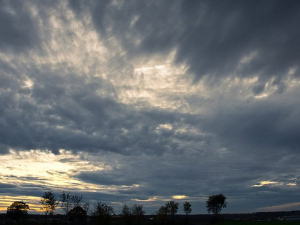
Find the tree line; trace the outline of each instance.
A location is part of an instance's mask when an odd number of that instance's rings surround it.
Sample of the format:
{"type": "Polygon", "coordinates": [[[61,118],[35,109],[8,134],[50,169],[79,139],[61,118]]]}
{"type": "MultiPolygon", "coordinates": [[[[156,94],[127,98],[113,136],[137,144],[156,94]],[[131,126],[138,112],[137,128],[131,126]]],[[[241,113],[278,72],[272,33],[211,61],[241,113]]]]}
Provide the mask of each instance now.
{"type": "MultiPolygon", "coordinates": [[[[44,212],[44,224],[46,224],[48,219],[55,214],[58,207],[62,210],[65,222],[73,224],[86,224],[87,216],[90,215],[94,224],[110,224],[112,219],[116,215],[113,207],[101,202],[95,203],[91,212],[88,214],[90,210],[90,205],[84,201],[83,195],[63,191],[59,196],[59,200],[53,191],[45,191],[40,200],[40,203],[44,212]]],[[[122,224],[128,225],[133,224],[143,224],[145,212],[142,204],[135,204],[130,207],[125,204],[122,208],[121,212],[118,216],[122,219],[122,224]]],[[[177,213],[179,208],[179,203],[172,200],[167,202],[163,205],[154,213],[157,218],[162,224],[169,223],[174,224],[174,217],[177,213]]],[[[25,219],[30,209],[29,205],[23,201],[15,201],[7,209],[7,217],[17,221],[21,221],[25,219]]],[[[208,213],[213,213],[216,219],[223,208],[227,207],[226,197],[222,194],[209,196],[206,202],[206,206],[208,213]]],[[[186,201],[183,205],[183,210],[186,216],[186,222],[188,225],[188,218],[192,211],[192,207],[191,203],[186,201]]]]}

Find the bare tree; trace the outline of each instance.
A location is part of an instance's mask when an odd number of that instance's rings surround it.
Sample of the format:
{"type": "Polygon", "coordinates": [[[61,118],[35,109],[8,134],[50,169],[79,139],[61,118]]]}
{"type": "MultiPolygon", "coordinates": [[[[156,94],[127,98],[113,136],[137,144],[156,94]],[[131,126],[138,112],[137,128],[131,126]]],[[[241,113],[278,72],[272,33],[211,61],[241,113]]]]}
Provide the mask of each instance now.
{"type": "Polygon", "coordinates": [[[80,206],[81,206],[81,205],[83,202],[83,195],[75,194],[74,193],[71,197],[72,199],[73,207],[80,206]]]}
{"type": "Polygon", "coordinates": [[[66,214],[72,209],[78,206],[82,207],[84,210],[88,211],[89,207],[89,204],[83,202],[83,195],[75,194],[71,194],[73,193],[63,191],[61,195],[60,196],[60,205],[62,208],[65,214],[66,214]]]}
{"type": "Polygon", "coordinates": [[[60,204],[65,214],[67,214],[72,207],[72,196],[70,192],[66,192],[64,190],[60,196],[60,204]]]}
{"type": "Polygon", "coordinates": [[[88,202],[83,204],[82,203],[82,207],[87,213],[89,211],[90,205],[88,202]]]}

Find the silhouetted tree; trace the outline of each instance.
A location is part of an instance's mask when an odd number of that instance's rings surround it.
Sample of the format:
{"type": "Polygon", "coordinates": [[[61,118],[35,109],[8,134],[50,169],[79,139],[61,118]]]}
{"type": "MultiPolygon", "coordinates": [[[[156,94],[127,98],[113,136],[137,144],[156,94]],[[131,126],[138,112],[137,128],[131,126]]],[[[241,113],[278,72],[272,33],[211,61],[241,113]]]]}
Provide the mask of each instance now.
{"type": "Polygon", "coordinates": [[[192,211],[191,204],[189,202],[185,202],[183,206],[184,206],[184,209],[183,209],[186,215],[189,215],[192,211]]]}
{"type": "Polygon", "coordinates": [[[131,212],[134,217],[135,217],[136,221],[137,224],[141,224],[144,216],[145,212],[143,208],[143,205],[139,204],[141,205],[137,204],[134,204],[132,207],[132,212],[131,212]]]}
{"type": "Polygon", "coordinates": [[[81,206],[77,205],[79,206],[76,206],[70,210],[68,211],[67,215],[68,219],[71,223],[72,224],[85,224],[86,222],[86,218],[87,214],[86,210],[84,210],[81,206]]]}
{"type": "Polygon", "coordinates": [[[60,196],[60,205],[63,210],[66,215],[72,207],[72,194],[70,192],[66,192],[64,190],[60,196]]]}
{"type": "Polygon", "coordinates": [[[191,204],[190,203],[186,201],[183,206],[183,209],[186,215],[186,221],[188,224],[188,216],[192,211],[191,204]]]}
{"type": "Polygon", "coordinates": [[[71,194],[73,193],[63,191],[61,195],[60,196],[60,205],[65,213],[66,214],[72,209],[76,207],[76,206],[80,206],[82,208],[87,212],[89,208],[89,204],[83,202],[83,195],[75,194],[71,194]]]}
{"type": "Polygon", "coordinates": [[[163,207],[162,205],[156,213],[157,217],[161,224],[164,224],[167,218],[168,213],[168,209],[164,204],[163,207]]]}
{"type": "Polygon", "coordinates": [[[56,199],[56,195],[51,191],[45,191],[40,201],[40,202],[42,205],[46,215],[53,215],[53,214],[55,211],[58,204],[58,201],[56,199]]]}
{"type": "Polygon", "coordinates": [[[219,194],[217,195],[213,195],[209,196],[208,200],[206,202],[207,211],[210,213],[211,211],[214,215],[218,215],[221,212],[222,208],[226,208],[227,205],[226,198],[223,194],[219,194]]]}
{"type": "Polygon", "coordinates": [[[169,201],[171,202],[167,202],[166,205],[168,211],[168,215],[169,214],[171,215],[172,225],[174,221],[174,216],[177,212],[178,211],[179,203],[174,201],[169,201]]]}
{"type": "Polygon", "coordinates": [[[80,206],[87,212],[88,212],[90,207],[90,205],[87,201],[87,203],[84,203],[80,206]]]}
{"type": "Polygon", "coordinates": [[[131,215],[131,211],[129,207],[125,204],[122,209],[121,213],[122,214],[120,215],[127,216],[131,215]]]}
{"type": "Polygon", "coordinates": [[[123,223],[128,225],[132,223],[132,213],[130,208],[125,204],[122,209],[121,214],[123,222],[123,223]]]}
{"type": "Polygon", "coordinates": [[[81,205],[83,202],[83,195],[75,194],[73,194],[71,198],[72,198],[73,207],[80,206],[81,206],[81,205]]]}
{"type": "Polygon", "coordinates": [[[43,209],[45,212],[45,216],[44,225],[46,222],[48,214],[49,215],[53,215],[53,214],[55,211],[58,204],[58,202],[55,195],[52,191],[45,191],[40,201],[43,207],[43,209]]]}
{"type": "Polygon", "coordinates": [[[145,213],[144,208],[143,210],[143,205],[134,204],[132,208],[132,214],[135,215],[143,216],[145,213]]]}
{"type": "Polygon", "coordinates": [[[8,217],[18,221],[19,220],[25,218],[27,216],[28,212],[30,209],[28,205],[25,202],[21,201],[14,201],[7,209],[7,215],[8,217]]]}
{"type": "Polygon", "coordinates": [[[95,220],[96,224],[107,225],[105,224],[110,224],[113,213],[114,215],[114,211],[113,207],[112,207],[100,202],[99,202],[94,205],[94,213],[93,211],[92,215],[94,218],[94,222],[95,220]]]}

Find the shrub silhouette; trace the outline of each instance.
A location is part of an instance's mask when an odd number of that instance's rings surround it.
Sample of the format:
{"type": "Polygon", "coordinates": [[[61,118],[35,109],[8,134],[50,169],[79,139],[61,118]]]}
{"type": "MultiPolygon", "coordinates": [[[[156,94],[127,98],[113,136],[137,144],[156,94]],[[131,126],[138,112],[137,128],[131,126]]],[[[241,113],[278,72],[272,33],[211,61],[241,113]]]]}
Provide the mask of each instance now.
{"type": "Polygon", "coordinates": [[[85,224],[86,219],[87,215],[87,212],[80,206],[75,206],[73,209],[69,210],[69,212],[67,214],[68,221],[72,223],[70,224],[85,224]]]}

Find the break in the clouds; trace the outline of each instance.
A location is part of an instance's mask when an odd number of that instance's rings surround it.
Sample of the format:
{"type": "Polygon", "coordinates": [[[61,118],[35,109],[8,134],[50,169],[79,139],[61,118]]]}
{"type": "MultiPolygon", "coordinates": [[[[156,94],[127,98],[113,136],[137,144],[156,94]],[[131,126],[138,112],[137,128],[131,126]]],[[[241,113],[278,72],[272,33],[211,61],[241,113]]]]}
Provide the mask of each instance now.
{"type": "Polygon", "coordinates": [[[0,151],[1,167],[0,189],[1,199],[0,210],[4,211],[11,201],[18,199],[26,199],[34,205],[33,210],[39,211],[38,200],[44,191],[50,189],[58,194],[63,190],[83,194],[88,202],[103,201],[114,206],[117,212],[125,204],[142,203],[149,214],[154,212],[166,201],[173,199],[180,202],[190,201],[193,207],[193,213],[205,213],[205,201],[208,195],[223,193],[229,202],[226,212],[243,212],[298,209],[299,185],[299,151],[300,139],[299,74],[300,46],[299,39],[300,1],[182,1],[92,1],[29,1],[0,1],[0,151]]]}

